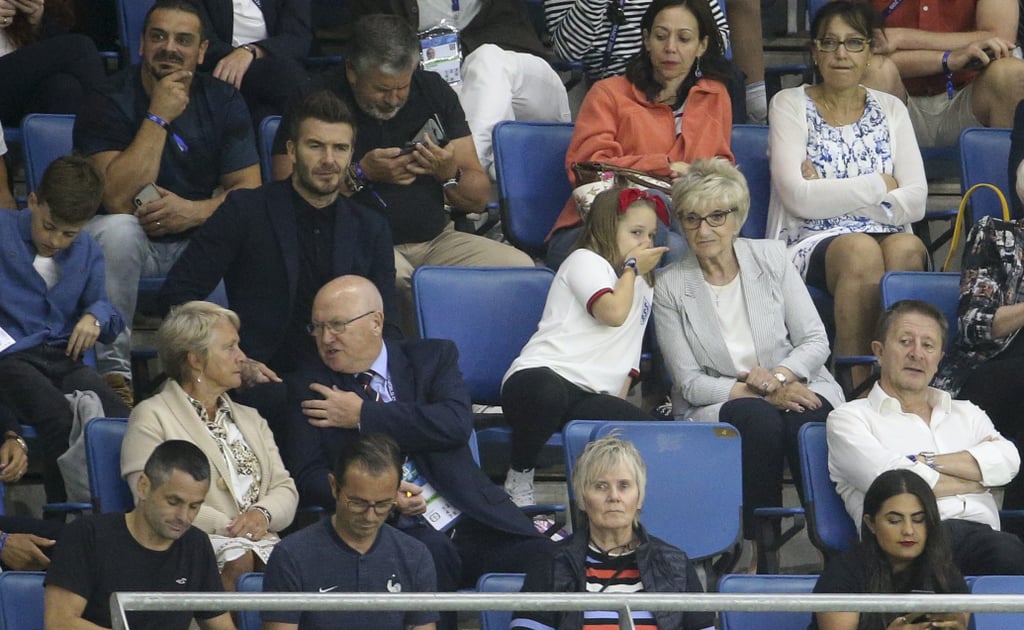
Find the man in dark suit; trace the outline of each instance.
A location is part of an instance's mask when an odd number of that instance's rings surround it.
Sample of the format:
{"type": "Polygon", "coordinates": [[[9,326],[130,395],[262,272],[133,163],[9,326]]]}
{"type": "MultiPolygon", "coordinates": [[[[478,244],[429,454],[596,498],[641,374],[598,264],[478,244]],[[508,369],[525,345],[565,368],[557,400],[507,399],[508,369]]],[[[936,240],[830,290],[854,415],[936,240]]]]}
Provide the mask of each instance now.
{"type": "MultiPolygon", "coordinates": [[[[304,359],[316,360],[315,346],[305,327],[317,290],[332,278],[350,273],[368,278],[384,297],[382,310],[389,322],[397,321],[397,298],[391,236],[386,219],[339,194],[354,145],[354,122],[346,105],[329,91],[309,94],[299,105],[289,132],[288,151],[294,167],[290,180],[270,183],[237,196],[232,194],[195,235],[170,272],[159,296],[163,308],[206,297],[223,278],[230,305],[241,318],[240,343],[250,360],[242,382],[247,385],[279,380],[277,374],[293,372],[304,359]]],[[[277,392],[252,392],[246,403],[255,405],[272,423],[281,413],[285,397],[283,386],[277,392]]]]}
{"type": "Polygon", "coordinates": [[[264,116],[282,114],[289,96],[306,78],[303,61],[310,53],[313,37],[310,0],[263,0],[239,3],[228,0],[199,0],[198,3],[209,43],[205,60],[199,68],[234,86],[241,91],[257,124],[264,116]]]}
{"type": "Polygon", "coordinates": [[[383,342],[380,297],[372,283],[359,276],[343,276],[325,285],[315,298],[311,325],[321,360],[301,370],[288,384],[294,415],[288,426],[289,439],[283,450],[286,464],[297,483],[302,503],[334,508],[327,477],[332,463],[345,443],[361,433],[384,432],[397,442],[406,459],[406,473],[398,491],[398,527],[429,545],[438,570],[438,589],[445,592],[474,583],[483,572],[522,572],[533,555],[546,549],[552,543],[538,534],[532,523],[477,466],[467,445],[472,428],[470,400],[459,370],[457,350],[451,341],[431,339],[383,342]],[[433,489],[462,514],[442,533],[420,518],[427,510],[426,498],[433,489]],[[414,467],[420,478],[416,484],[408,480],[414,467]]]}

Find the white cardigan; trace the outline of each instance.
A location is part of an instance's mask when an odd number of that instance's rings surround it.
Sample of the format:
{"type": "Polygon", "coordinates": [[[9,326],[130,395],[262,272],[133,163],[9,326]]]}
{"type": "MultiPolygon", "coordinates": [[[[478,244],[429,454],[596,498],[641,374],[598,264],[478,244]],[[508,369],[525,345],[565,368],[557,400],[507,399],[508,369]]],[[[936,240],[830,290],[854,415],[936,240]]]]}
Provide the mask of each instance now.
{"type": "Polygon", "coordinates": [[[796,228],[803,219],[824,219],[849,214],[871,218],[881,223],[903,226],[905,231],[910,231],[910,224],[924,218],[927,193],[927,183],[922,159],[907,109],[899,98],[867,88],[878,102],[890,127],[894,168],[891,174],[900,185],[889,193],[880,172],[844,179],[825,179],[805,180],[801,173],[801,165],[807,158],[808,124],[806,110],[805,86],[780,90],[772,100],[770,106],[770,133],[769,150],[771,178],[771,191],[766,238],[778,238],[784,227],[796,228]]]}

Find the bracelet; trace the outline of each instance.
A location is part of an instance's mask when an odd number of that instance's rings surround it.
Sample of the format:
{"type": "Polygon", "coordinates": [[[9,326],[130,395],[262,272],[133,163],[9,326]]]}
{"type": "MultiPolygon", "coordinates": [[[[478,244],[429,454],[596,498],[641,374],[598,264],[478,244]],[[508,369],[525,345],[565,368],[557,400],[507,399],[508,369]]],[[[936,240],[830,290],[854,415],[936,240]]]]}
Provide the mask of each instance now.
{"type": "Polygon", "coordinates": [[[268,528],[272,520],[271,513],[265,507],[253,505],[250,509],[253,509],[257,510],[263,514],[267,521],[268,528]]]}
{"type": "Polygon", "coordinates": [[[158,116],[147,111],[146,118],[164,129],[171,137],[177,146],[183,153],[188,152],[189,147],[181,137],[170,129],[170,123],[158,116]]]}
{"type": "Polygon", "coordinates": [[[942,60],[942,67],[946,80],[946,90],[948,99],[952,100],[954,96],[954,90],[952,76],[953,78],[953,73],[948,64],[948,61],[951,54],[951,50],[947,50],[943,53],[942,60]]]}
{"type": "Polygon", "coordinates": [[[4,548],[8,537],[8,533],[6,532],[2,532],[4,533],[0,533],[0,552],[1,554],[4,548]]]}
{"type": "Polygon", "coordinates": [[[640,276],[637,259],[635,257],[631,257],[625,261],[623,265],[623,272],[627,269],[632,269],[635,276],[640,276]]]}

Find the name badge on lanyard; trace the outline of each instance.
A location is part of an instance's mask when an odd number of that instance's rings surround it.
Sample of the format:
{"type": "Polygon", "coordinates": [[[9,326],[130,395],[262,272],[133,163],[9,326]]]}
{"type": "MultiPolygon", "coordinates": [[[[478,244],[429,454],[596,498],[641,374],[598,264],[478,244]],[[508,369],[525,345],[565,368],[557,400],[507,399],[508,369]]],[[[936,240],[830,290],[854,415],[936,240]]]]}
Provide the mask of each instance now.
{"type": "MultiPolygon", "coordinates": [[[[446,20],[442,20],[440,24],[419,34],[421,50],[421,64],[423,69],[437,73],[443,77],[448,84],[455,85],[462,82],[461,69],[462,55],[458,28],[446,20]]],[[[452,0],[452,8],[457,14],[459,7],[459,0],[452,0]]]]}

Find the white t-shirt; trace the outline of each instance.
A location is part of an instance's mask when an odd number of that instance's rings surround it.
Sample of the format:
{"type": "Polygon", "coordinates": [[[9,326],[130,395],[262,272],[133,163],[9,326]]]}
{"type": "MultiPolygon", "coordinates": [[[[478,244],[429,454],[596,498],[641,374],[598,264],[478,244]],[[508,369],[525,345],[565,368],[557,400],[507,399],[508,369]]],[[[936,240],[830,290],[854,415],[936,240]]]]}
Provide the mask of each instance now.
{"type": "Polygon", "coordinates": [[[504,376],[503,382],[513,373],[527,368],[548,367],[567,380],[588,391],[619,395],[631,370],[638,369],[644,331],[652,309],[653,288],[641,277],[635,278],[633,303],[624,324],[617,327],[605,325],[591,315],[587,307],[597,298],[613,289],[619,277],[608,262],[592,251],[581,249],[573,252],[561,265],[553,281],[538,328],[504,376]]]}
{"type": "Polygon", "coordinates": [[[261,10],[253,0],[233,0],[233,18],[232,43],[234,47],[266,39],[268,35],[265,19],[261,10]]]}
{"type": "Polygon", "coordinates": [[[758,364],[756,351],[742,285],[741,274],[737,273],[733,280],[721,287],[705,282],[712,297],[712,302],[726,346],[737,372],[748,371],[758,364]]]}
{"type": "Polygon", "coordinates": [[[48,289],[52,289],[54,285],[58,282],[61,276],[61,270],[59,266],[52,257],[47,257],[36,255],[33,261],[33,268],[37,271],[44,281],[48,289]]]}
{"type": "Polygon", "coordinates": [[[443,18],[463,31],[479,12],[481,5],[480,0],[418,0],[418,7],[420,16],[418,30],[425,31],[438,25],[443,18]]]}

